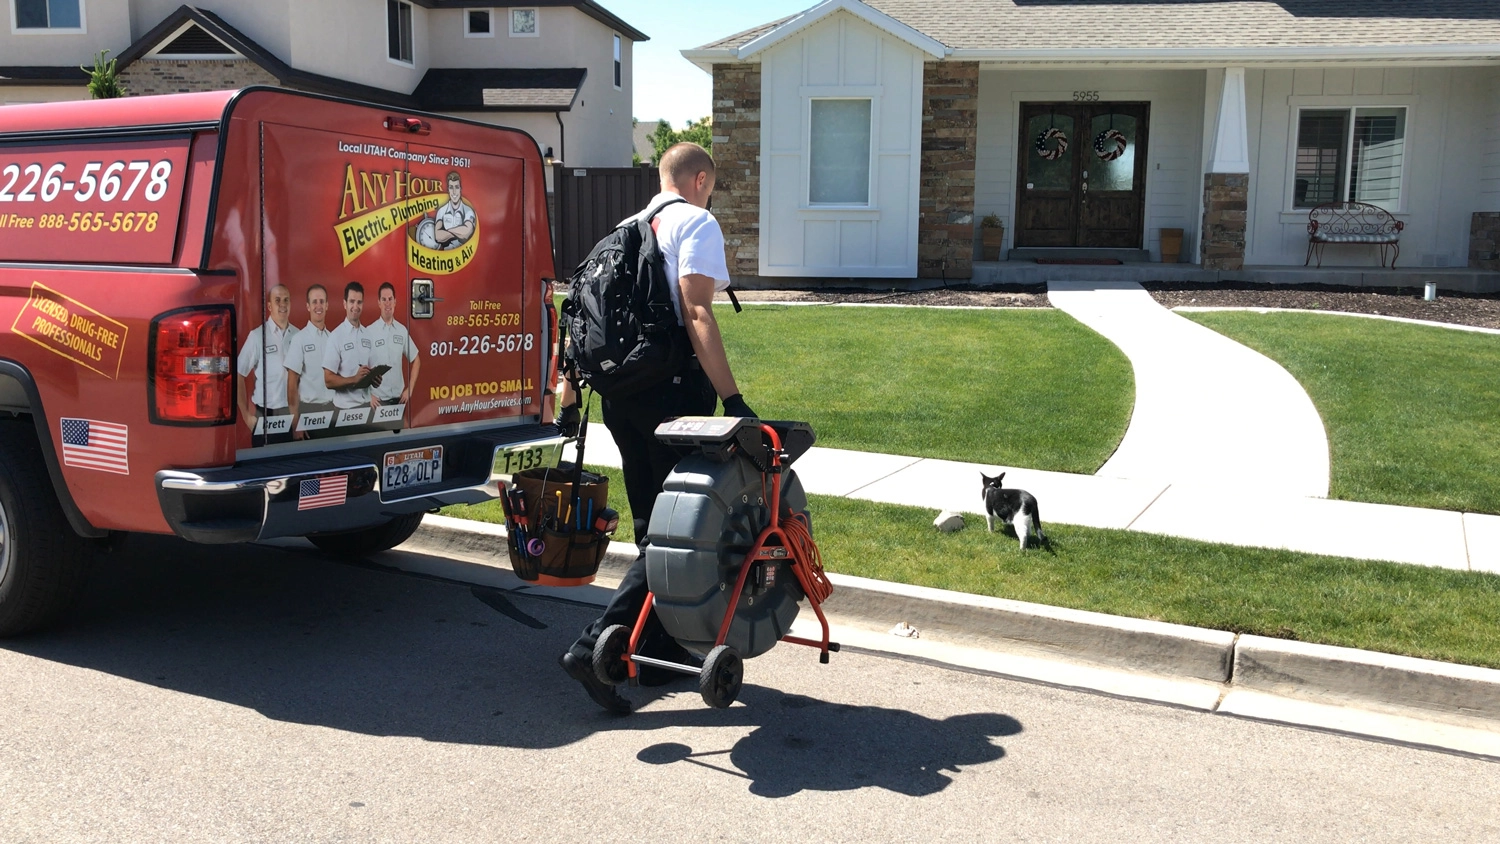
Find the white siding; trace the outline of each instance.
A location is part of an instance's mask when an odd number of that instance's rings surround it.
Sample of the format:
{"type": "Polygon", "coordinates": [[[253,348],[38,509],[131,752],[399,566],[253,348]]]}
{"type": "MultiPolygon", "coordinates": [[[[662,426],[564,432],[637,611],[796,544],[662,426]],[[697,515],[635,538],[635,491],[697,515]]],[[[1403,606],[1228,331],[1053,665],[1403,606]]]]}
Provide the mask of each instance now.
{"type": "MultiPolygon", "coordinates": [[[[1493,89],[1494,70],[1486,68],[1315,68],[1247,70],[1247,98],[1252,166],[1246,264],[1302,266],[1307,252],[1307,210],[1293,210],[1290,169],[1296,140],[1296,112],[1299,107],[1405,106],[1407,110],[1402,198],[1396,217],[1407,225],[1401,237],[1400,266],[1466,266],[1471,212],[1479,208],[1486,185],[1486,144],[1500,160],[1492,126],[1500,126],[1495,110],[1486,114],[1486,83],[1493,89]]],[[[1328,246],[1324,253],[1323,266],[1379,266],[1379,250],[1368,246],[1328,246]]],[[[1500,209],[1499,192],[1491,201],[1500,209]]],[[[1500,191],[1499,173],[1492,184],[1500,191]]]]}
{"type": "Polygon", "coordinates": [[[917,266],[917,200],[920,159],[920,118],[922,106],[922,53],[847,13],[839,13],[766,51],[762,58],[762,116],[760,274],[770,276],[915,278],[917,266]],[[808,204],[809,101],[815,96],[871,97],[872,101],[871,199],[868,208],[815,208],[808,204]]]}
{"type": "Polygon", "coordinates": [[[1075,91],[1097,91],[1101,102],[1146,102],[1150,103],[1143,247],[1151,250],[1153,260],[1159,259],[1160,228],[1183,228],[1185,245],[1196,240],[1202,187],[1204,71],[1089,69],[1043,71],[981,68],[979,87],[978,145],[976,167],[976,219],[995,212],[1005,223],[1007,249],[1013,242],[1016,199],[1018,123],[1021,102],[1071,102],[1075,91]]]}
{"type": "Polygon", "coordinates": [[[1500,68],[1492,68],[1484,70],[1482,86],[1478,94],[1479,106],[1476,110],[1480,123],[1483,142],[1478,181],[1479,199],[1475,211],[1500,212],[1500,68]]]}

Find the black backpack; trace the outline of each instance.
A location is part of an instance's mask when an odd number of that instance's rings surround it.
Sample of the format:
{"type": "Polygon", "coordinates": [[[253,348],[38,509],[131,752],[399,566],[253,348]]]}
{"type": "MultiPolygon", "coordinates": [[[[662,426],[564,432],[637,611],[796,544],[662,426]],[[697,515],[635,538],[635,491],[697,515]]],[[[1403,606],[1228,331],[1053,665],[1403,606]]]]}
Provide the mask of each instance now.
{"type": "Polygon", "coordinates": [[[628,220],[600,241],[572,274],[570,292],[562,307],[563,330],[570,339],[567,357],[582,381],[604,397],[617,398],[640,392],[678,374],[691,353],[690,342],[673,309],[665,263],[650,223],[663,207],[686,200],[674,199],[657,207],[643,219],[628,220]]]}

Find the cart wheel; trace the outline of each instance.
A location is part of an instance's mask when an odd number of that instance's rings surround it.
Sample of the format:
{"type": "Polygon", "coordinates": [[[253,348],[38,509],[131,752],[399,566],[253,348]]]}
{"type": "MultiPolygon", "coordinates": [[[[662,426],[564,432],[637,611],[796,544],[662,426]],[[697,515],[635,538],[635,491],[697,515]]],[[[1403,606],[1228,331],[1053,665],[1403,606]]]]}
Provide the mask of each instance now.
{"type": "Polygon", "coordinates": [[[610,685],[620,685],[628,680],[628,667],[623,658],[628,651],[631,629],[623,625],[616,624],[606,628],[596,641],[592,661],[594,672],[600,681],[610,685]]]}
{"type": "Polygon", "coordinates": [[[743,677],[743,663],[738,653],[728,645],[718,645],[710,652],[701,668],[699,685],[701,695],[707,704],[716,708],[726,708],[734,702],[741,688],[743,677]]]}

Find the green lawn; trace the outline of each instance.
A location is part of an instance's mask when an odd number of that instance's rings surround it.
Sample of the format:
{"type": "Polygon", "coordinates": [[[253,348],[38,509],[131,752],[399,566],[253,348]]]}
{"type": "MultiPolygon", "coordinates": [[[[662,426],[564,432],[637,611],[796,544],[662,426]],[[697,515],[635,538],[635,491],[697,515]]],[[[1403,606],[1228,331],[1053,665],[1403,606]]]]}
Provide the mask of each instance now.
{"type": "Polygon", "coordinates": [[[762,417],[810,421],[821,446],[1093,474],[1114,451],[1126,430],[1133,405],[1133,374],[1128,361],[1111,343],[1057,310],[990,310],[754,305],[737,314],[725,306],[715,310],[736,377],[748,402],[762,417]]]}
{"type": "MultiPolygon", "coordinates": [[[[1035,549],[1022,553],[1014,536],[986,532],[982,518],[968,515],[969,527],[952,535],[935,532],[930,510],[814,495],[809,506],[825,567],[831,572],[1147,619],[1500,668],[1500,576],[1220,545],[1134,532],[1056,525],[1046,527],[1052,550],[1035,549]]],[[[498,505],[444,508],[444,514],[498,521],[498,505]]],[[[622,511],[620,541],[632,541],[629,510],[621,488],[611,488],[611,505],[622,511]]]]}
{"type": "Polygon", "coordinates": [[[1308,391],[1328,430],[1331,452],[1331,496],[1339,499],[1500,514],[1500,336],[1333,315],[1291,313],[1211,312],[1184,315],[1269,356],[1287,369],[1308,391]]]}

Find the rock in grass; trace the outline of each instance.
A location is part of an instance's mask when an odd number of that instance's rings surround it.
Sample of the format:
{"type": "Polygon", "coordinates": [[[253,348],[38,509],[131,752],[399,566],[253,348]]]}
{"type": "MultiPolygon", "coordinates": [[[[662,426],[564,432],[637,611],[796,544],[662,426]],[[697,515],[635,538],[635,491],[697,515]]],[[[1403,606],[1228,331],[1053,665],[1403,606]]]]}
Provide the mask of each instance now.
{"type": "Polygon", "coordinates": [[[943,511],[936,518],[933,523],[935,528],[944,533],[951,533],[961,530],[965,527],[963,515],[959,513],[950,511],[943,511]]]}

